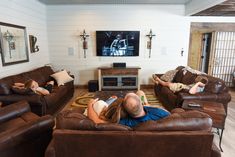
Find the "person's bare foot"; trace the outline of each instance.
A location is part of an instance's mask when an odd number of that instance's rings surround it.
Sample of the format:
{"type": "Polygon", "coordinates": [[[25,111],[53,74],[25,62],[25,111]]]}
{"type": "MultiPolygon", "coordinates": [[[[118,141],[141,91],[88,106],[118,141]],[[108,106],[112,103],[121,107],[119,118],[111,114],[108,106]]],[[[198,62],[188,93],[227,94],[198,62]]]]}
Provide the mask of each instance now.
{"type": "Polygon", "coordinates": [[[158,83],[159,82],[162,80],[160,78],[156,76],[155,79],[158,83]]]}
{"type": "Polygon", "coordinates": [[[152,78],[153,82],[157,84],[159,83],[158,80],[159,78],[154,74],[153,73],[152,78]]]}

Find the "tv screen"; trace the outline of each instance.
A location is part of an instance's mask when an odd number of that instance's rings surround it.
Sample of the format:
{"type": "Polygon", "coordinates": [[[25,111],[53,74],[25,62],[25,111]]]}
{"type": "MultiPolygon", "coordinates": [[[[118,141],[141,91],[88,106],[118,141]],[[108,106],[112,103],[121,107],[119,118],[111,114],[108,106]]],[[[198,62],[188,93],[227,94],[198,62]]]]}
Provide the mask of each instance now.
{"type": "Polygon", "coordinates": [[[140,31],[96,31],[96,40],[97,52],[97,56],[139,56],[139,41],[140,31]]]}

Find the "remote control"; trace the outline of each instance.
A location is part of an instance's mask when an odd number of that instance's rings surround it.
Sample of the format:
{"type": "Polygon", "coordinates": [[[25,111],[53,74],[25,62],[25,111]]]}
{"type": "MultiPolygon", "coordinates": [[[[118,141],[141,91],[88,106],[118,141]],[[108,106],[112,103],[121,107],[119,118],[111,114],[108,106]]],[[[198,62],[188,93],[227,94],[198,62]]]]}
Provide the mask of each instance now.
{"type": "Polygon", "coordinates": [[[187,105],[190,107],[201,107],[201,105],[199,104],[193,104],[191,103],[187,105]]]}

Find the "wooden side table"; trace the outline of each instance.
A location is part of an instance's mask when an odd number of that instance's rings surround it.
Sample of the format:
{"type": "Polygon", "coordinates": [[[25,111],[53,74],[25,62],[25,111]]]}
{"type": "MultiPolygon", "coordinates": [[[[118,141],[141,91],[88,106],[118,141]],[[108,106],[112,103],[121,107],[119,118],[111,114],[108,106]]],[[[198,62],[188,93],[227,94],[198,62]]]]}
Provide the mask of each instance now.
{"type": "Polygon", "coordinates": [[[218,134],[220,139],[219,142],[219,146],[222,153],[223,151],[221,145],[222,138],[225,124],[226,116],[226,112],[225,112],[223,104],[216,102],[205,101],[197,100],[185,100],[182,105],[182,108],[186,110],[197,110],[208,114],[212,118],[213,122],[212,127],[217,128],[217,134],[218,134]],[[199,107],[190,107],[189,104],[198,104],[201,106],[199,107]],[[219,130],[220,128],[221,132],[219,130]]]}

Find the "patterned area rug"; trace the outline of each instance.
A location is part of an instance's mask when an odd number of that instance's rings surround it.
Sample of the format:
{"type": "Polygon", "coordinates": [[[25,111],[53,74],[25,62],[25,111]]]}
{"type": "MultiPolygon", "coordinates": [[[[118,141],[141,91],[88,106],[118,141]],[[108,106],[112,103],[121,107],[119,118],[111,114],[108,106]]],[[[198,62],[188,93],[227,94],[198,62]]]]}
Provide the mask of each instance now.
{"type": "MultiPolygon", "coordinates": [[[[94,98],[95,94],[96,93],[91,93],[85,92],[87,93],[79,93],[79,95],[72,104],[71,107],[87,107],[87,103],[91,100],[90,99],[94,98]]],[[[153,92],[145,92],[147,99],[150,105],[150,106],[155,107],[157,107],[164,108],[161,103],[153,92]]]]}
{"type": "Polygon", "coordinates": [[[146,96],[147,100],[151,107],[157,107],[164,108],[161,103],[158,99],[154,93],[146,93],[146,96]]]}
{"type": "Polygon", "coordinates": [[[88,102],[93,98],[94,98],[95,94],[96,93],[85,93],[85,94],[78,96],[72,104],[71,107],[87,107],[88,102]]]}

